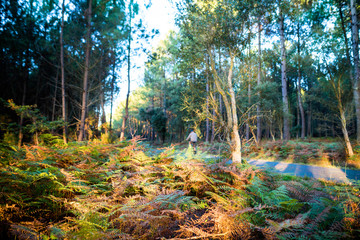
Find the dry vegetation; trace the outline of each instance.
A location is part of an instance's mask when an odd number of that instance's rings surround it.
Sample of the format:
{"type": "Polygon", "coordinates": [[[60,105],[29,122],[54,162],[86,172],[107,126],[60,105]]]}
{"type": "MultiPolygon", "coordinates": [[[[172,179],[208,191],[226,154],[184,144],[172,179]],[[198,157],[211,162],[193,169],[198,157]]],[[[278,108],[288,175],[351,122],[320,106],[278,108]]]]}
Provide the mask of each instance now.
{"type": "Polygon", "coordinates": [[[229,166],[217,159],[206,158],[204,153],[193,156],[190,149],[180,150],[173,147],[165,149],[153,149],[148,145],[135,140],[116,144],[89,143],[85,144],[74,143],[63,147],[50,144],[46,146],[29,146],[21,149],[17,149],[5,144],[1,144],[0,195],[1,239],[207,239],[357,239],[360,228],[360,198],[359,185],[355,184],[351,186],[287,176],[283,176],[255,169],[247,165],[229,166]]]}

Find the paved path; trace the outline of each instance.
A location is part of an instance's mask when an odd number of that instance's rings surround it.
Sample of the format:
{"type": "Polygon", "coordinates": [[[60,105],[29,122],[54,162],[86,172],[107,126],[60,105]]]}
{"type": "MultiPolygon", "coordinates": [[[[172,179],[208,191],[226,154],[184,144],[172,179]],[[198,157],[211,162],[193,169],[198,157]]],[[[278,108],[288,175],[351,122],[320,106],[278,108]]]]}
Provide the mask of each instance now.
{"type": "Polygon", "coordinates": [[[249,164],[257,166],[261,168],[270,168],[276,172],[294,175],[296,176],[305,177],[305,176],[319,179],[323,179],[349,183],[351,179],[352,180],[360,180],[360,170],[351,170],[340,168],[323,167],[307,165],[289,163],[281,162],[276,162],[260,160],[248,160],[249,164]]]}

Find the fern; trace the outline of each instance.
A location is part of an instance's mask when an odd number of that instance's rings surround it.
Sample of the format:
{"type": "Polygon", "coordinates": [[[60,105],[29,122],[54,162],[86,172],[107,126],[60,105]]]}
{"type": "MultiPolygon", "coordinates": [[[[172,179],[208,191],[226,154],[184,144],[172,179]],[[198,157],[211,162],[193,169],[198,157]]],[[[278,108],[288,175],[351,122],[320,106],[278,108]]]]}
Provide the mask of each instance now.
{"type": "Polygon", "coordinates": [[[282,202],[291,200],[292,199],[288,196],[288,192],[285,186],[283,185],[269,192],[264,194],[263,201],[265,204],[272,205],[278,205],[282,202]]]}
{"type": "Polygon", "coordinates": [[[21,229],[26,235],[14,230],[16,236],[29,236],[33,233],[44,239],[157,239],[165,238],[248,239],[266,238],[293,239],[318,239],[355,237],[360,226],[359,219],[360,215],[358,190],[349,186],[296,178],[285,178],[275,173],[259,170],[255,170],[247,165],[226,166],[222,163],[210,163],[204,153],[194,156],[187,155],[186,151],[178,151],[173,147],[157,150],[144,151],[148,143],[126,142],[105,145],[100,143],[71,143],[67,146],[39,147],[28,146],[19,151],[18,159],[0,169],[0,217],[8,223],[17,220],[15,229],[21,229]],[[32,224],[24,220],[32,219],[32,224]]]}
{"type": "Polygon", "coordinates": [[[304,207],[305,203],[299,202],[299,201],[295,199],[290,199],[292,200],[284,201],[279,203],[280,205],[284,210],[284,211],[292,213],[297,213],[304,207]]]}

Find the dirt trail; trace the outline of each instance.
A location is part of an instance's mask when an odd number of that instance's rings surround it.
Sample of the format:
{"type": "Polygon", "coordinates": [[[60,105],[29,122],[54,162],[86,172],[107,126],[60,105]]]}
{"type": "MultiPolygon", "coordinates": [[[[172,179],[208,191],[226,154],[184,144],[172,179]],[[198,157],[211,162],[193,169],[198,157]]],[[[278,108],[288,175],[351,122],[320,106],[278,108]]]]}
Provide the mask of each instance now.
{"type": "Polygon", "coordinates": [[[360,180],[360,170],[352,170],[341,168],[327,167],[323,167],[307,165],[298,164],[272,161],[256,160],[248,160],[248,163],[252,165],[257,166],[261,168],[268,168],[280,173],[289,174],[302,177],[310,177],[318,179],[323,179],[335,181],[348,183],[352,180],[360,180]]]}
{"type": "MultiPolygon", "coordinates": [[[[282,162],[250,159],[246,161],[251,165],[266,169],[272,170],[279,173],[294,175],[301,177],[309,177],[318,179],[322,179],[334,181],[347,183],[351,183],[351,181],[360,181],[360,170],[354,170],[342,168],[330,167],[324,167],[308,165],[291,163],[282,162]]],[[[218,156],[199,151],[201,153],[196,155],[203,159],[216,159],[220,160],[218,156]]],[[[226,164],[230,164],[233,162],[229,159],[226,164]]]]}

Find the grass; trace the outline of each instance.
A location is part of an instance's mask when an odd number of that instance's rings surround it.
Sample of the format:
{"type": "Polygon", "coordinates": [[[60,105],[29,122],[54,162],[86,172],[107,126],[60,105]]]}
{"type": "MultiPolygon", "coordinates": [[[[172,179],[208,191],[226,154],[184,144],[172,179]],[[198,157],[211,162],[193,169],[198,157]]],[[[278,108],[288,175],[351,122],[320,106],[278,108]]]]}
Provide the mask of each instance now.
{"type": "Polygon", "coordinates": [[[221,158],[210,158],[204,147],[213,148],[214,153],[222,149],[220,145],[202,147],[196,155],[185,145],[170,146],[166,148],[155,149],[147,143],[134,140],[112,144],[90,143],[72,143],[67,146],[29,146],[19,149],[4,144],[0,146],[1,155],[0,182],[0,227],[5,237],[12,239],[356,239],[360,229],[360,201],[359,184],[349,185],[283,175],[252,168],[249,164],[235,165],[226,165],[221,158]]]}

